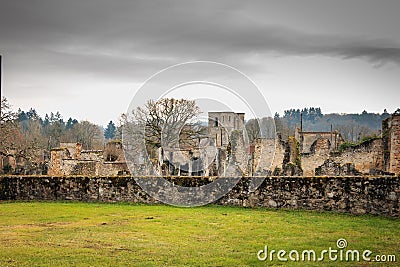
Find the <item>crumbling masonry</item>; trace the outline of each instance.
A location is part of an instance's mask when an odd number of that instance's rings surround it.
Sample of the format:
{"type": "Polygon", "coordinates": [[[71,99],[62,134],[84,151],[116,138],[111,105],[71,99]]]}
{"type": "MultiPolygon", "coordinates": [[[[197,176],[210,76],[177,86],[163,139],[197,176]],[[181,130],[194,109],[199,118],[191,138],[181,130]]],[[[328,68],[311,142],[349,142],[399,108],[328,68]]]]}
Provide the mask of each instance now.
{"type": "Polygon", "coordinates": [[[51,158],[49,166],[48,175],[87,175],[91,176],[102,175],[107,175],[111,176],[128,174],[129,172],[125,159],[122,147],[122,143],[119,141],[112,141],[106,144],[105,150],[82,150],[82,145],[79,143],[60,143],[60,147],[51,150],[51,158]]]}
{"type": "MultiPolygon", "coordinates": [[[[247,144],[243,136],[244,124],[244,113],[224,112],[209,112],[208,137],[199,139],[195,146],[177,151],[164,151],[161,147],[158,152],[158,172],[162,175],[195,176],[246,176],[259,175],[290,176],[344,176],[367,175],[400,175],[400,113],[396,112],[390,117],[382,122],[381,136],[376,137],[354,146],[342,147],[344,141],[341,135],[337,131],[325,132],[305,132],[298,129],[294,137],[284,140],[278,135],[275,139],[259,139],[253,144],[247,144]]],[[[81,144],[61,143],[60,148],[52,149],[48,175],[120,175],[129,173],[122,147],[122,142],[115,141],[107,144],[104,150],[82,150],[81,144]]]]}
{"type": "Polygon", "coordinates": [[[288,164],[298,167],[298,171],[288,175],[302,175],[306,176],[325,175],[335,176],[358,175],[372,175],[383,174],[400,175],[400,115],[398,112],[382,122],[382,135],[370,139],[355,146],[341,147],[344,141],[340,134],[336,131],[328,132],[304,132],[297,130],[295,138],[298,142],[298,146],[282,141],[276,143],[275,158],[270,170],[277,175],[287,175],[288,173],[282,172],[288,164]]]}

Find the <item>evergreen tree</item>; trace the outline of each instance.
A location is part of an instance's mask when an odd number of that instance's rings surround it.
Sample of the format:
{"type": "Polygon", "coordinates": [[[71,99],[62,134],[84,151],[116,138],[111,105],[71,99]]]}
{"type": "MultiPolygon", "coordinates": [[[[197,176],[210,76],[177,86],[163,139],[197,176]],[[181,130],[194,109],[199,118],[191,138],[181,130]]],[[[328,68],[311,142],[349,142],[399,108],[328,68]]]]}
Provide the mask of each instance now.
{"type": "Polygon", "coordinates": [[[116,131],[116,127],[115,125],[111,120],[108,125],[107,126],[107,127],[104,132],[104,137],[107,139],[113,139],[115,137],[116,131]]]}
{"type": "Polygon", "coordinates": [[[45,118],[43,122],[42,126],[45,127],[50,124],[50,119],[48,114],[46,112],[45,117],[45,118]]]}
{"type": "Polygon", "coordinates": [[[75,119],[73,119],[70,117],[67,122],[66,124],[66,128],[67,130],[71,129],[74,125],[78,123],[79,122],[75,119]]]}
{"type": "Polygon", "coordinates": [[[27,113],[26,111],[26,116],[30,119],[34,120],[38,120],[40,117],[37,113],[37,111],[35,109],[31,108],[27,113]]]}
{"type": "Polygon", "coordinates": [[[21,122],[25,121],[29,119],[26,113],[23,111],[19,109],[18,112],[18,121],[21,122]]]}

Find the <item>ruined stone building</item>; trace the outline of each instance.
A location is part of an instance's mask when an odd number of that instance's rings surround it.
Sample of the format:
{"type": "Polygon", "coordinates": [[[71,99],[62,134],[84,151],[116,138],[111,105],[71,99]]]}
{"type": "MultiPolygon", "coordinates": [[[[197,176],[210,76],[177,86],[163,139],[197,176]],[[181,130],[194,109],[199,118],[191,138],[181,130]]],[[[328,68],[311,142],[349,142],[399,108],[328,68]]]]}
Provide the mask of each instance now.
{"type": "Polygon", "coordinates": [[[242,158],[250,155],[243,147],[244,142],[237,138],[241,135],[244,128],[244,113],[224,112],[208,112],[208,125],[205,135],[201,137],[193,143],[191,147],[183,146],[178,149],[169,150],[164,148],[159,148],[159,156],[158,163],[159,173],[166,175],[211,176],[216,176],[227,175],[227,171],[234,175],[242,175],[244,171],[235,170],[231,170],[230,166],[227,162],[235,157],[242,159],[237,161],[239,169],[246,170],[248,162],[242,158]],[[232,140],[238,140],[234,145],[232,140]]]}
{"type": "Polygon", "coordinates": [[[90,176],[99,175],[112,176],[124,174],[128,174],[129,172],[125,159],[122,146],[122,142],[118,141],[112,141],[107,143],[104,150],[82,150],[82,144],[78,143],[60,143],[60,147],[51,150],[51,157],[48,171],[48,175],[86,175],[90,176]]]}
{"type": "MultiPolygon", "coordinates": [[[[397,112],[387,119],[382,122],[382,127],[381,136],[373,137],[357,144],[352,144],[347,146],[341,135],[337,131],[325,132],[305,132],[297,130],[294,138],[290,138],[287,142],[278,138],[275,143],[275,151],[273,163],[267,162],[260,162],[256,168],[278,175],[302,175],[306,176],[323,175],[335,175],[339,176],[350,175],[400,174],[400,113],[397,112]],[[267,166],[271,166],[268,170],[267,166]]],[[[270,140],[261,140],[259,150],[268,150],[268,147],[273,145],[270,140]]]]}
{"type": "Polygon", "coordinates": [[[344,140],[340,133],[336,131],[326,132],[318,132],[302,131],[297,127],[295,134],[295,139],[299,141],[300,147],[300,154],[305,155],[313,153],[317,150],[321,151],[324,150],[327,152],[337,151],[342,143],[344,143],[344,140]]]}
{"type": "Polygon", "coordinates": [[[11,150],[9,155],[0,155],[0,172],[7,173],[19,174],[32,175],[39,175],[47,173],[47,163],[49,159],[49,153],[44,149],[36,151],[35,155],[33,155],[28,159],[22,155],[18,155],[17,150],[11,150]]]}
{"type": "MultiPolygon", "coordinates": [[[[185,145],[178,149],[158,149],[158,158],[150,159],[160,175],[201,176],[248,176],[255,175],[298,176],[333,175],[342,176],[351,175],[400,174],[400,113],[398,112],[382,122],[381,136],[377,136],[356,144],[347,145],[338,131],[324,132],[308,132],[297,130],[294,136],[285,141],[278,135],[275,139],[260,138],[253,144],[247,144],[244,132],[244,113],[224,112],[210,112],[207,129],[207,135],[198,138],[190,145],[185,145]]],[[[82,150],[82,144],[61,143],[60,147],[52,150],[48,175],[117,175],[129,173],[123,151],[122,143],[118,141],[108,142],[104,150],[82,150]]]]}
{"type": "Polygon", "coordinates": [[[208,126],[210,135],[214,140],[216,146],[220,148],[227,147],[230,141],[230,137],[233,131],[239,131],[243,130],[244,126],[244,119],[245,113],[223,112],[208,112],[208,126]]]}

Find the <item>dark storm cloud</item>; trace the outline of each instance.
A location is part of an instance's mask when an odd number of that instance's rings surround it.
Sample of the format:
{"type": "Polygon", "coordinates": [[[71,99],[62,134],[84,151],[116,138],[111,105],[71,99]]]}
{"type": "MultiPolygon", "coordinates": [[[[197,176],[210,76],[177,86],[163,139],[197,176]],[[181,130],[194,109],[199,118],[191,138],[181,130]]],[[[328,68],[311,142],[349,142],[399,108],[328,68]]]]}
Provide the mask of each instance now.
{"type": "MultiPolygon", "coordinates": [[[[49,111],[56,109],[51,103],[63,103],[69,99],[74,99],[73,103],[62,105],[65,113],[78,114],[87,114],[88,98],[96,95],[96,111],[99,115],[92,115],[98,122],[108,115],[97,107],[112,103],[115,110],[120,110],[123,100],[118,96],[129,93],[150,76],[163,68],[186,61],[199,60],[217,61],[236,67],[253,78],[260,79],[262,88],[270,88],[277,84],[284,89],[276,93],[275,103],[280,103],[276,110],[296,105],[308,105],[309,98],[305,102],[296,96],[292,104],[280,102],[280,94],[301,88],[317,95],[323,87],[338,89],[337,96],[346,92],[349,84],[364,91],[359,94],[365,95],[365,88],[397,88],[400,59],[400,31],[398,25],[399,0],[353,0],[349,1],[291,0],[280,1],[268,0],[246,2],[231,0],[208,1],[188,0],[115,0],[0,0],[0,52],[3,56],[3,87],[8,97],[17,104],[29,109],[34,97],[36,107],[49,111]],[[313,75],[325,62],[335,65],[320,73],[340,72],[347,66],[351,81],[335,76],[332,81],[313,88],[307,78],[302,85],[292,79],[296,77],[298,67],[306,69],[313,75]],[[395,64],[394,68],[377,68],[373,76],[368,70],[359,68],[360,62],[342,62],[335,60],[326,60],[322,57],[330,57],[342,59],[360,59],[378,67],[388,63],[395,64]],[[113,96],[105,96],[109,88],[114,92],[113,96]],[[290,56],[304,56],[300,61],[290,56]],[[281,60],[275,56],[289,58],[281,60]],[[358,88],[355,81],[362,83],[358,88]],[[273,78],[268,79],[269,72],[273,78]]],[[[188,77],[194,73],[183,73],[188,77]]],[[[395,98],[389,97],[385,103],[395,98]]]]}
{"type": "MultiPolygon", "coordinates": [[[[312,34],[285,26],[266,24],[260,14],[247,14],[242,5],[231,2],[173,1],[23,1],[3,1],[0,16],[1,49],[3,54],[12,53],[26,62],[40,55],[42,63],[52,67],[49,62],[58,63],[59,68],[78,71],[87,70],[114,73],[124,68],[131,70],[136,64],[138,72],[154,71],[160,67],[189,60],[215,60],[242,66],[248,55],[258,55],[261,63],[265,53],[274,53],[284,55],[322,55],[346,58],[363,58],[376,64],[383,64],[389,62],[400,64],[400,45],[394,41],[374,39],[374,36],[361,38],[326,34],[312,34]]],[[[261,3],[259,8],[268,8],[261,3]]]]}
{"type": "Polygon", "coordinates": [[[383,64],[387,62],[392,62],[400,64],[400,49],[397,47],[386,47],[359,45],[361,46],[347,47],[341,51],[337,51],[337,53],[341,54],[345,57],[349,58],[364,57],[370,61],[374,63],[378,63],[379,65],[383,64]]]}

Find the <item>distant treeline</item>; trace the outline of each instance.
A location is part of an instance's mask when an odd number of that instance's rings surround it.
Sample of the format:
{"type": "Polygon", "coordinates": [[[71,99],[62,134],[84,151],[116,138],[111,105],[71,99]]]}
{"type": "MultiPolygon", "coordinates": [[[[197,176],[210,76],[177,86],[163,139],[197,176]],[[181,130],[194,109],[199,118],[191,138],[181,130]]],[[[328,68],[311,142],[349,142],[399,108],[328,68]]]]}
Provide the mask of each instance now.
{"type": "Polygon", "coordinates": [[[16,114],[16,122],[22,135],[27,139],[32,139],[36,146],[46,149],[50,149],[58,146],[60,142],[79,142],[83,144],[86,149],[101,148],[103,145],[103,132],[102,127],[94,124],[88,121],[83,121],[79,122],[77,119],[69,118],[65,121],[59,112],[47,114],[43,118],[39,116],[35,109],[31,109],[28,111],[19,110],[16,114]]]}
{"type": "MultiPolygon", "coordinates": [[[[294,135],[296,128],[300,128],[302,119],[302,127],[303,131],[327,131],[336,130],[340,132],[345,140],[355,142],[361,140],[363,137],[368,136],[378,135],[382,125],[382,121],[390,116],[386,109],[382,114],[376,113],[370,113],[364,110],[361,114],[323,114],[320,108],[311,107],[309,108],[285,110],[282,116],[278,113],[275,113],[273,121],[271,118],[263,118],[260,120],[263,137],[273,137],[277,133],[281,134],[283,138],[294,135]],[[272,129],[275,122],[276,132],[272,129]]],[[[255,138],[260,136],[256,135],[258,124],[253,119],[246,122],[246,127],[250,135],[250,141],[255,138]]]]}

